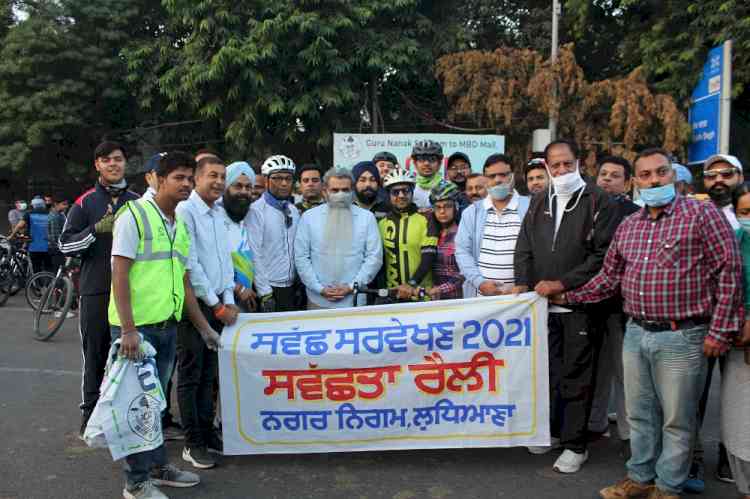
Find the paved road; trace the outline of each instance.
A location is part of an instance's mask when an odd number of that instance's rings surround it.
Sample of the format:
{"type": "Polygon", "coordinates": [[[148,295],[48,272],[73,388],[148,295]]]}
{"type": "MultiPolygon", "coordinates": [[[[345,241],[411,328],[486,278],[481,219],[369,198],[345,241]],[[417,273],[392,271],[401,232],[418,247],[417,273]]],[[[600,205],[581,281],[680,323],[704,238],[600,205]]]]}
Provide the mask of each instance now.
{"type": "MultiPolygon", "coordinates": [[[[203,483],[196,488],[183,490],[164,489],[173,498],[248,498],[457,499],[478,498],[561,499],[596,498],[598,489],[624,476],[624,468],[614,440],[604,439],[591,445],[591,460],[579,474],[568,476],[559,475],[550,468],[556,456],[531,456],[523,449],[483,449],[414,451],[242,457],[224,458],[219,468],[201,473],[203,483]]],[[[122,479],[119,463],[113,463],[107,451],[90,449],[77,439],[81,360],[76,320],[70,320],[50,343],[38,343],[30,337],[31,314],[20,297],[14,297],[0,311],[0,336],[4,341],[0,354],[0,433],[3,443],[0,449],[0,499],[72,498],[95,499],[121,497],[122,479]]],[[[712,399],[704,437],[712,451],[718,436],[717,383],[712,390],[712,399]]],[[[703,499],[735,498],[735,488],[709,478],[703,499]]],[[[179,462],[179,445],[170,442],[167,447],[174,462],[179,462]]],[[[709,474],[714,472],[715,452],[707,454],[709,474]]]]}

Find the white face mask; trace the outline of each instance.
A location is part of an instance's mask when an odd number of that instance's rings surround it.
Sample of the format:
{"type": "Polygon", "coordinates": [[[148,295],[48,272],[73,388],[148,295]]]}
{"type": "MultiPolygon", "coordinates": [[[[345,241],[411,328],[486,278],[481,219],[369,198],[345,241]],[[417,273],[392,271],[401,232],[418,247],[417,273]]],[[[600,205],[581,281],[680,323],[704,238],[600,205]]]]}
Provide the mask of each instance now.
{"type": "Polygon", "coordinates": [[[19,203],[18,205],[18,209],[21,211],[25,211],[27,208],[27,204],[25,203],[19,203]]]}
{"type": "Polygon", "coordinates": [[[327,201],[330,206],[334,208],[347,208],[351,206],[353,199],[354,193],[351,191],[347,192],[340,192],[329,194],[327,201]]]}
{"type": "Polygon", "coordinates": [[[554,188],[556,194],[564,196],[572,194],[585,185],[585,181],[581,177],[578,165],[576,165],[575,171],[555,177],[551,177],[554,188]]]}

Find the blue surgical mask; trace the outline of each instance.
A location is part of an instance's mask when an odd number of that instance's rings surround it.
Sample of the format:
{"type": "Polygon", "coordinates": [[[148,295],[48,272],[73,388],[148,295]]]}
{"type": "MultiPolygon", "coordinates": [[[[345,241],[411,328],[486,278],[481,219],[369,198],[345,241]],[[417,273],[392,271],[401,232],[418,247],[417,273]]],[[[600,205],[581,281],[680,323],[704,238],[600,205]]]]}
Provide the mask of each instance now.
{"type": "Polygon", "coordinates": [[[673,201],[676,195],[674,183],[661,186],[643,189],[639,189],[639,193],[641,198],[648,207],[661,207],[666,205],[673,201]]]}
{"type": "Polygon", "coordinates": [[[513,175],[508,183],[500,183],[486,189],[490,197],[495,200],[504,200],[508,198],[512,193],[513,181],[513,175]]]}
{"type": "Polygon", "coordinates": [[[737,220],[741,227],[746,233],[750,234],[750,218],[737,218],[737,220]]]}

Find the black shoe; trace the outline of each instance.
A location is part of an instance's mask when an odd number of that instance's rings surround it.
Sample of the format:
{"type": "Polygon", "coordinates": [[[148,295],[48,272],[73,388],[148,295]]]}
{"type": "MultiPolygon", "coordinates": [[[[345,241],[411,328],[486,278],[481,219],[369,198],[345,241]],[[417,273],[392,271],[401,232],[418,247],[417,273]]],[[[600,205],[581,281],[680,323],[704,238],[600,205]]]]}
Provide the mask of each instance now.
{"type": "Polygon", "coordinates": [[[205,438],[206,445],[208,452],[220,455],[224,454],[223,453],[223,441],[220,435],[215,431],[211,431],[205,438]]]}
{"type": "Polygon", "coordinates": [[[81,424],[79,431],[78,438],[83,441],[85,441],[84,436],[88,421],[90,417],[90,414],[86,415],[82,415],[81,424]]]}
{"type": "Polygon", "coordinates": [[[735,483],[729,463],[726,449],[724,445],[720,443],[719,446],[719,450],[718,463],[715,477],[718,480],[727,483],[735,483]]]}
{"type": "Polygon", "coordinates": [[[683,486],[683,490],[689,493],[698,494],[703,493],[705,489],[704,470],[704,464],[702,459],[693,459],[687,480],[683,486]]]}
{"type": "Polygon", "coordinates": [[[210,456],[207,451],[206,447],[186,447],[183,448],[182,456],[183,460],[189,463],[194,467],[200,469],[209,469],[214,467],[216,463],[210,456]]]}

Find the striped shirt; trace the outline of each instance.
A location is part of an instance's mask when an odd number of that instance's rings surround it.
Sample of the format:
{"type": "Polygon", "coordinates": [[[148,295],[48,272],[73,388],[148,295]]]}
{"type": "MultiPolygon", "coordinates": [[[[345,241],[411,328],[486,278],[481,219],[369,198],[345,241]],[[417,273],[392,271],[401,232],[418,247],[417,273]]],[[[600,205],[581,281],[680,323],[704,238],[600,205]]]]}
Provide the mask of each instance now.
{"type": "Polygon", "coordinates": [[[521,227],[521,221],[518,211],[518,195],[514,193],[512,199],[502,211],[498,213],[489,196],[483,201],[483,208],[487,210],[487,216],[480,248],[480,253],[478,261],[478,267],[483,277],[488,280],[493,280],[503,284],[514,284],[514,269],[513,264],[516,241],[521,227]]]}

